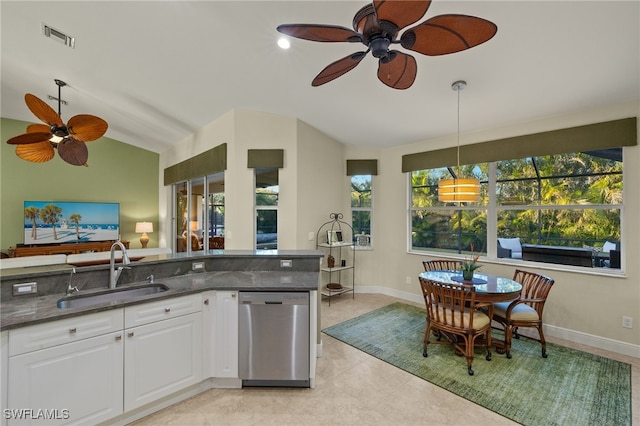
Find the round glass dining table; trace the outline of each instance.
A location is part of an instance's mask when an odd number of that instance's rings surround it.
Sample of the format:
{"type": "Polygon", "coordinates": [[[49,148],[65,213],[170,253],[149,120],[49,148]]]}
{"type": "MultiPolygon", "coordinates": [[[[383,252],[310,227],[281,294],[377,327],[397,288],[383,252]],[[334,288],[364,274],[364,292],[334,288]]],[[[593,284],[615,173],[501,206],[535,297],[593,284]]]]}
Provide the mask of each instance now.
{"type": "Polygon", "coordinates": [[[475,273],[473,281],[464,281],[460,271],[426,271],[419,274],[422,278],[443,283],[474,285],[476,292],[476,301],[482,303],[488,303],[510,301],[518,299],[522,288],[521,284],[509,278],[487,274],[475,273]]]}

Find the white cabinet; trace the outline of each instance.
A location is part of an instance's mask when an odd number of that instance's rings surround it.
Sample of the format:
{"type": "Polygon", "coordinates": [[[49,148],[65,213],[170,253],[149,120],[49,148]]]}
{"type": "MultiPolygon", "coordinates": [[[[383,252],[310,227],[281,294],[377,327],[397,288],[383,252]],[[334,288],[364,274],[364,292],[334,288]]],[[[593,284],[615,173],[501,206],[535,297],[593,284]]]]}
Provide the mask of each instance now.
{"type": "Polygon", "coordinates": [[[197,383],[201,380],[202,355],[201,338],[201,326],[202,322],[201,313],[197,312],[125,330],[125,367],[124,406],[125,412],[142,406],[153,401],[197,383]]]}
{"type": "MultiPolygon", "coordinates": [[[[8,372],[8,331],[2,331],[0,334],[0,400],[0,409],[3,410],[8,407],[7,402],[7,394],[8,386],[7,382],[8,372]]],[[[0,425],[4,426],[7,422],[5,417],[3,414],[0,418],[0,425]]]]}
{"type": "Polygon", "coordinates": [[[9,419],[7,424],[95,424],[121,414],[123,410],[123,366],[122,309],[63,320],[9,331],[9,346],[8,385],[9,391],[7,408],[33,410],[22,413],[28,417],[21,421],[9,419]],[[33,344],[42,337],[41,345],[33,344]],[[71,343],[59,344],[66,340],[72,340],[71,343]],[[44,348],[35,350],[36,345],[44,348]],[[85,327],[84,318],[88,320],[85,327]]]}
{"type": "Polygon", "coordinates": [[[201,308],[200,303],[201,295],[196,294],[157,301],[125,308],[125,350],[124,354],[125,364],[124,408],[125,412],[142,406],[200,381],[202,377],[201,308]]]}
{"type": "Polygon", "coordinates": [[[213,331],[213,347],[215,352],[215,356],[213,362],[213,376],[220,378],[238,378],[238,293],[235,291],[215,291],[215,297],[213,331]]]}

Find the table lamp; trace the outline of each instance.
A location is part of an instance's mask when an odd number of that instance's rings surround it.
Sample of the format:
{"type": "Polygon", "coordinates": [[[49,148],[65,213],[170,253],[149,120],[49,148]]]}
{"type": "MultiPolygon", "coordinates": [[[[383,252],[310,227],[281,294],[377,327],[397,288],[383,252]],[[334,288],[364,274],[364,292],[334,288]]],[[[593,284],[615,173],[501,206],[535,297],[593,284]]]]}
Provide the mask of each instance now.
{"type": "Polygon", "coordinates": [[[142,248],[146,248],[149,241],[149,236],[148,238],[147,232],[151,233],[152,231],[153,233],[153,224],[150,222],[137,222],[135,228],[135,232],[138,233],[142,233],[140,240],[142,247],[142,248]]]}

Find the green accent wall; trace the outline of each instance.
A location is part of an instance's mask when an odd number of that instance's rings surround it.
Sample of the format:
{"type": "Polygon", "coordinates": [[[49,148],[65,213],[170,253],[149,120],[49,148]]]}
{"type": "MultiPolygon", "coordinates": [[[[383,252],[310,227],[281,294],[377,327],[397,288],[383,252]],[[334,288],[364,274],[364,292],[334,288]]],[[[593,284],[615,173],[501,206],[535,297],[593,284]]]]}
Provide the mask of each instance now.
{"type": "Polygon", "coordinates": [[[0,170],[0,251],[7,253],[10,246],[23,243],[23,225],[24,221],[23,204],[24,200],[107,202],[120,202],[120,219],[121,239],[130,241],[130,248],[140,248],[139,235],[134,232],[136,221],[154,222],[154,233],[149,234],[150,240],[148,247],[158,247],[159,215],[159,154],[105,137],[87,143],[89,151],[88,167],[74,166],[65,162],[56,154],[51,161],[44,163],[33,163],[22,160],[15,155],[15,147],[6,143],[9,138],[24,133],[28,122],[2,118],[0,122],[1,129],[0,170]]]}

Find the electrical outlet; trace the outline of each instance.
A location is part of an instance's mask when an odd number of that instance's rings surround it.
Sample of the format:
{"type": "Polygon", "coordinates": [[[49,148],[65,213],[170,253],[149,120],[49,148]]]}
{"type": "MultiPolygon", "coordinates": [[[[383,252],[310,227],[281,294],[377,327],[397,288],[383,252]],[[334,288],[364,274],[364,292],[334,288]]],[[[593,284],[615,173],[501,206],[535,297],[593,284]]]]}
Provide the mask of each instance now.
{"type": "Polygon", "coordinates": [[[308,239],[309,241],[313,241],[315,238],[315,234],[313,231],[308,233],[308,239]]]}
{"type": "Polygon", "coordinates": [[[204,271],[205,269],[205,263],[203,262],[193,262],[192,265],[192,271],[197,271],[195,272],[204,271]]]}
{"type": "Polygon", "coordinates": [[[622,327],[625,328],[629,328],[629,329],[633,328],[633,318],[631,317],[623,316],[622,319],[622,327]]]}
{"type": "Polygon", "coordinates": [[[411,284],[412,282],[411,278],[410,276],[406,276],[406,284],[411,284]]]}
{"type": "Polygon", "coordinates": [[[280,267],[283,268],[292,268],[292,260],[286,259],[288,260],[281,259],[280,262],[280,267]]]}

